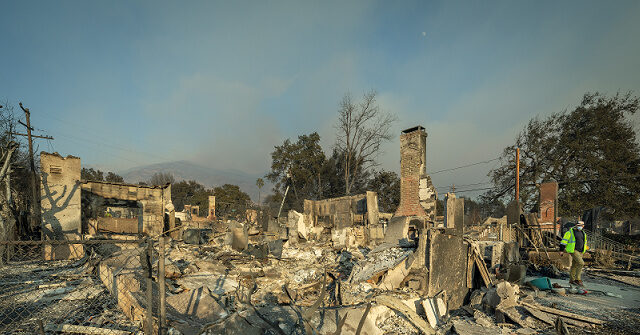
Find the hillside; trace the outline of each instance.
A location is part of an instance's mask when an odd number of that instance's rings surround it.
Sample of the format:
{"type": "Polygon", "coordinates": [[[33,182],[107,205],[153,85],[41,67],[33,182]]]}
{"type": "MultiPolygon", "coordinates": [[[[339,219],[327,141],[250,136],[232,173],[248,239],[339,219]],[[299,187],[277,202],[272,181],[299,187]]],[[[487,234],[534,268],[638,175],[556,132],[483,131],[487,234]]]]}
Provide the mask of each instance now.
{"type": "MultiPolygon", "coordinates": [[[[195,180],[209,188],[226,184],[231,184],[238,185],[242,190],[250,195],[253,201],[258,202],[258,190],[255,184],[257,179],[263,175],[253,175],[237,170],[225,170],[205,167],[188,161],[176,161],[172,162],[160,163],[136,167],[118,173],[124,178],[126,182],[136,183],[140,181],[144,181],[149,180],[152,175],[159,172],[170,173],[175,177],[176,181],[185,180],[195,180]]],[[[262,195],[270,193],[272,185],[265,180],[265,185],[262,189],[262,195]]]]}

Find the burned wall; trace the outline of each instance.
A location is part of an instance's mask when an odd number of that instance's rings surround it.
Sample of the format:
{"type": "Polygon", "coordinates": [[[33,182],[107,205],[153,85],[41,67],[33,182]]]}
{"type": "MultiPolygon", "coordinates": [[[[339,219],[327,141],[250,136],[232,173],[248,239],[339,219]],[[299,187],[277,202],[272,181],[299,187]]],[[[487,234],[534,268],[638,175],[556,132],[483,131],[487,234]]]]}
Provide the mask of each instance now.
{"type": "MultiPolygon", "coordinates": [[[[41,229],[44,240],[81,240],[81,192],[80,188],[81,168],[80,158],[71,156],[63,157],[57,153],[50,154],[42,151],[40,155],[41,165],[41,195],[40,204],[42,220],[41,229]]],[[[83,245],[67,245],[55,246],[45,245],[44,252],[44,258],[48,260],[53,259],[61,259],[78,258],[83,255],[83,245]]]]}
{"type": "Polygon", "coordinates": [[[455,193],[447,193],[445,197],[444,212],[444,226],[447,228],[451,228],[456,230],[457,234],[462,234],[464,230],[464,198],[456,198],[455,193]]]}
{"type": "Polygon", "coordinates": [[[216,205],[215,196],[209,196],[208,199],[208,212],[207,219],[212,220],[216,218],[215,209],[216,205]]]}
{"type": "Polygon", "coordinates": [[[428,277],[428,296],[433,297],[444,289],[448,297],[448,305],[449,309],[455,309],[461,306],[468,292],[466,285],[468,246],[463,243],[463,235],[454,234],[454,229],[429,229],[428,244],[429,276],[428,277]]]}
{"type": "Polygon", "coordinates": [[[143,233],[149,235],[158,235],[162,233],[164,228],[164,217],[165,207],[171,203],[171,185],[159,186],[145,186],[117,183],[90,181],[86,181],[81,184],[82,191],[94,196],[110,199],[114,199],[137,202],[140,206],[142,210],[142,214],[141,227],[139,227],[139,233],[143,233]]]}
{"type": "Polygon", "coordinates": [[[366,245],[371,241],[377,241],[383,239],[382,227],[378,225],[379,215],[377,193],[369,191],[364,194],[319,200],[304,200],[304,223],[314,235],[317,239],[323,239],[330,233],[330,239],[335,246],[343,246],[350,244],[366,245]]]}
{"type": "Polygon", "coordinates": [[[308,224],[314,226],[321,224],[337,228],[344,228],[352,226],[355,222],[364,222],[365,218],[378,218],[377,207],[377,194],[374,192],[370,192],[364,194],[319,200],[304,200],[304,214],[308,224]],[[369,207],[374,213],[368,214],[369,207]],[[369,203],[376,205],[370,208],[369,203]]]}

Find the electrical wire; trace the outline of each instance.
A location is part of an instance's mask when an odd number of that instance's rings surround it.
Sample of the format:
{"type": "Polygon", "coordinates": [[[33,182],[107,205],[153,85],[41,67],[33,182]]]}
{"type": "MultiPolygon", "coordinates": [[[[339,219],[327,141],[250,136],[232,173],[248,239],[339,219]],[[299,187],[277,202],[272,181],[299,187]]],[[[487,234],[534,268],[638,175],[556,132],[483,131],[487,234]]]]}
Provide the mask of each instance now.
{"type": "Polygon", "coordinates": [[[439,170],[434,172],[429,173],[429,175],[432,175],[444,172],[457,170],[460,169],[478,165],[481,164],[486,164],[500,159],[502,157],[498,157],[485,161],[481,161],[464,165],[448,169],[439,170]]]}
{"type": "MultiPolygon", "coordinates": [[[[138,150],[134,150],[128,147],[127,148],[122,146],[116,145],[105,140],[96,139],[95,133],[89,133],[85,130],[85,134],[90,135],[93,139],[67,134],[60,132],[68,137],[83,141],[93,142],[93,143],[112,148],[116,150],[124,151],[140,155],[141,154],[154,158],[162,160],[166,160],[166,156],[162,156],[151,153],[138,150]]],[[[211,173],[211,170],[196,164],[187,164],[182,161],[176,161],[175,163],[185,166],[193,167],[203,172],[211,173]]],[[[46,114],[45,116],[64,124],[76,125],[79,129],[86,129],[86,126],[80,126],[71,122],[66,121],[51,115],[46,114]]],[[[225,170],[225,174],[237,177],[245,178],[244,174],[236,172],[232,170],[225,170]]],[[[143,165],[143,163],[135,162],[139,165],[143,165]]],[[[133,161],[130,159],[126,159],[124,160],[133,161]]]]}

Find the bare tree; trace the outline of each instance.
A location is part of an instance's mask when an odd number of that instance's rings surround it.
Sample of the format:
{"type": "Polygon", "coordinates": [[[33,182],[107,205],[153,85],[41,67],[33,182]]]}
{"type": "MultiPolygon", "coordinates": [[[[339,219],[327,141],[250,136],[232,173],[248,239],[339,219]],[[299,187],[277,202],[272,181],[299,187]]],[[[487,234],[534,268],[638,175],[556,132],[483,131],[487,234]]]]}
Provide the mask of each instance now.
{"type": "Polygon", "coordinates": [[[261,203],[261,189],[264,185],[265,184],[263,179],[262,178],[258,178],[256,181],[256,186],[258,187],[259,191],[259,206],[261,203]]]}
{"type": "Polygon", "coordinates": [[[359,174],[377,165],[376,159],[380,152],[381,143],[393,139],[391,128],[397,117],[382,110],[378,105],[376,99],[377,92],[372,90],[364,95],[361,102],[354,101],[349,93],[345,94],[340,105],[338,120],[336,125],[337,133],[337,147],[344,156],[344,170],[345,194],[349,196],[354,181],[359,174]]]}
{"type": "Polygon", "coordinates": [[[171,184],[175,182],[175,178],[174,177],[171,173],[158,172],[153,175],[147,183],[147,184],[155,186],[163,186],[167,184],[172,183],[171,184]]]}

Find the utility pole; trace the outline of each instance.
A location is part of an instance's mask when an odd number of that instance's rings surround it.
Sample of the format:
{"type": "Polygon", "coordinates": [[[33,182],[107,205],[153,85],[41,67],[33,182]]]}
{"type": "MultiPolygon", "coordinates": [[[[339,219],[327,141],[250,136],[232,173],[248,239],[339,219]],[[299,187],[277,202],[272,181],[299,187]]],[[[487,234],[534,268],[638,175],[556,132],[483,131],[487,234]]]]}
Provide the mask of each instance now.
{"type": "Polygon", "coordinates": [[[519,167],[520,163],[520,148],[516,148],[516,181],[515,194],[515,198],[518,212],[520,209],[520,194],[519,183],[520,179],[519,175],[520,169],[519,167]]]}
{"type": "Polygon", "coordinates": [[[23,106],[21,102],[19,104],[20,108],[24,111],[26,119],[26,124],[19,121],[18,122],[27,128],[27,134],[11,132],[12,135],[26,136],[28,140],[30,167],[32,174],[32,195],[31,210],[32,214],[31,219],[31,230],[33,231],[37,227],[40,209],[39,204],[39,195],[37,183],[37,173],[35,167],[35,161],[33,153],[33,138],[39,138],[52,140],[55,138],[48,136],[38,136],[31,133],[33,129],[30,122],[30,113],[29,109],[23,106]]]}

